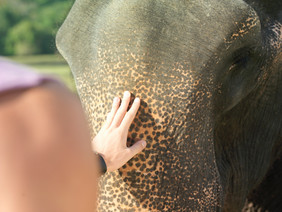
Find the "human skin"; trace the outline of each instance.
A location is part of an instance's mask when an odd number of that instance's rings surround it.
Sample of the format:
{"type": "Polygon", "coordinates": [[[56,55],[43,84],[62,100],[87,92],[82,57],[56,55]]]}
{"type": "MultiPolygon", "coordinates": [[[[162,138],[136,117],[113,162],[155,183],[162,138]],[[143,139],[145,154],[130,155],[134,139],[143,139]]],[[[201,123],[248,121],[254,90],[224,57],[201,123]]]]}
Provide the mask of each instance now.
{"type": "Polygon", "coordinates": [[[128,148],[126,143],[128,135],[128,131],[131,124],[135,116],[140,105],[140,99],[138,98],[135,99],[129,111],[127,113],[128,106],[130,102],[130,94],[127,90],[124,94],[123,100],[119,108],[120,101],[119,98],[115,97],[113,103],[112,110],[108,115],[106,121],[99,132],[95,137],[92,143],[93,145],[93,149],[101,155],[104,159],[107,165],[107,171],[115,171],[123,165],[128,161],[135,155],[141,151],[146,146],[146,142],[144,140],[140,140],[130,147],[128,148]]]}
{"type": "MultiPolygon", "coordinates": [[[[34,88],[13,91],[0,94],[0,212],[75,212],[79,211],[92,212],[96,210],[97,188],[97,182],[100,175],[100,168],[97,162],[97,156],[93,153],[93,149],[87,123],[78,98],[63,86],[57,83],[50,82],[34,88]]],[[[130,92],[126,92],[128,96],[124,98],[120,108],[118,97],[101,132],[93,143],[98,147],[94,151],[102,154],[108,167],[108,171],[113,171],[121,166],[134,155],[141,151],[145,146],[144,142],[137,142],[132,149],[125,146],[129,123],[134,117],[139,107],[140,100],[138,98],[127,113],[130,92]],[[120,121],[126,126],[119,126],[120,121]]]]}

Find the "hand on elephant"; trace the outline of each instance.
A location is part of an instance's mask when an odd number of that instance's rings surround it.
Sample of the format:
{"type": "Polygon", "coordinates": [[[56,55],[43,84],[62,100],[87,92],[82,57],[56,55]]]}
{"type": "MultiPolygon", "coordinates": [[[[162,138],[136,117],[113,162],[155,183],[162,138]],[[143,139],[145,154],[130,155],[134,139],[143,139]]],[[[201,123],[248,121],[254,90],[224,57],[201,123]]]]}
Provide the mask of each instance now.
{"type": "Polygon", "coordinates": [[[110,113],[108,114],[107,119],[103,126],[99,132],[96,136],[93,141],[93,147],[94,151],[100,154],[104,159],[107,166],[107,171],[113,171],[118,169],[123,165],[135,155],[143,150],[146,146],[146,142],[142,140],[136,142],[133,146],[129,147],[126,145],[128,133],[129,128],[137,112],[140,105],[140,99],[138,98],[135,99],[131,107],[127,112],[130,100],[130,92],[126,91],[124,94],[123,99],[120,106],[120,98],[116,97],[113,102],[112,108],[110,113]]]}

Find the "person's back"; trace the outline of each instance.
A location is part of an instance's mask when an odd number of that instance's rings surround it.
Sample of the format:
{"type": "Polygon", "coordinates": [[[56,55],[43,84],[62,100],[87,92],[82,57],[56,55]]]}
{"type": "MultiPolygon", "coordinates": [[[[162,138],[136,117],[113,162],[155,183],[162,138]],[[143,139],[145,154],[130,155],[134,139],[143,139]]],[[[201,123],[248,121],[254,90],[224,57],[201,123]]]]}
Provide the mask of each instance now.
{"type": "MultiPolygon", "coordinates": [[[[90,137],[86,121],[78,98],[64,86],[51,78],[39,75],[26,68],[0,58],[0,191],[0,212],[75,212],[79,211],[88,212],[95,212],[97,193],[97,179],[100,171],[96,156],[92,150],[90,137]]],[[[126,140],[129,127],[140,105],[139,99],[132,105],[130,110],[126,112],[129,104],[130,93],[126,92],[121,105],[118,97],[115,101],[105,124],[94,140],[95,150],[103,156],[109,171],[116,170],[146,146],[142,140],[129,148],[126,147],[126,140]]]]}
{"type": "Polygon", "coordinates": [[[23,212],[38,211],[38,207],[42,211],[93,211],[95,207],[96,189],[97,167],[91,147],[90,138],[79,100],[62,85],[51,78],[43,76],[33,72],[25,67],[18,65],[6,60],[0,59],[0,188],[0,212],[7,212],[19,211],[23,212]]]}

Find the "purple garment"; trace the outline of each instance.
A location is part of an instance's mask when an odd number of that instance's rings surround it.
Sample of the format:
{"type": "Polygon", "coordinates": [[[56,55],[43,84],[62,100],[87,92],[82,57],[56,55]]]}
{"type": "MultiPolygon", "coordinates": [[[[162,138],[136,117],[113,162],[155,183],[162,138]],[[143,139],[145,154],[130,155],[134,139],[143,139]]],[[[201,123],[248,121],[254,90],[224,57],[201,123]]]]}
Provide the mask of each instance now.
{"type": "Polygon", "coordinates": [[[57,81],[53,79],[53,78],[39,74],[35,72],[31,69],[25,66],[24,66],[3,58],[4,57],[0,57],[0,93],[5,91],[17,89],[22,89],[37,86],[46,81],[57,81]]]}

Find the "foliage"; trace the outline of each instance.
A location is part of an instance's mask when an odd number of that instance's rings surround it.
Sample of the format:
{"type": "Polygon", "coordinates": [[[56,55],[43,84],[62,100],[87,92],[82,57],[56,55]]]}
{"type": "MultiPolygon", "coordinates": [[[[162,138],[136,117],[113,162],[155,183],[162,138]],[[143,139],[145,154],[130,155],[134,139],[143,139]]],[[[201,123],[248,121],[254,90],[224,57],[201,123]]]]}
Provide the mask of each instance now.
{"type": "Polygon", "coordinates": [[[34,29],[31,23],[25,20],[20,22],[16,25],[10,30],[9,31],[6,38],[5,47],[5,51],[9,54],[16,54],[20,55],[36,53],[37,51],[36,47],[34,44],[35,40],[34,29]]]}
{"type": "Polygon", "coordinates": [[[74,1],[75,0],[0,0],[0,54],[5,55],[18,55],[41,54],[52,53],[56,52],[55,41],[55,34],[65,18],[74,1]]]}

